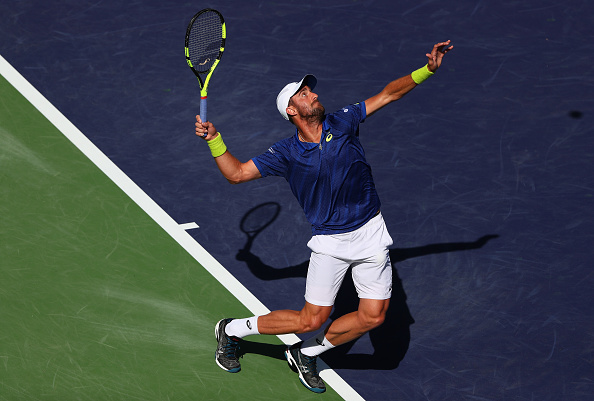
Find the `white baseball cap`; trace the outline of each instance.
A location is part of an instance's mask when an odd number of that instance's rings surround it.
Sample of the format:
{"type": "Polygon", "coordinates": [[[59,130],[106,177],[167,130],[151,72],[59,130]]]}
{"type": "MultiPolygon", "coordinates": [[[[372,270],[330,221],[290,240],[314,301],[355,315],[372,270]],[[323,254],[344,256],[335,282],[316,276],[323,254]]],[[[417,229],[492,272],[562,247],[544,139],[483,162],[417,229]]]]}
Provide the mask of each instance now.
{"type": "Polygon", "coordinates": [[[282,116],[287,120],[290,120],[286,112],[286,108],[288,107],[290,98],[294,95],[305,86],[309,86],[312,91],[317,83],[317,80],[315,76],[308,73],[300,82],[293,82],[286,85],[280,92],[277,97],[276,103],[279,111],[282,116]]]}

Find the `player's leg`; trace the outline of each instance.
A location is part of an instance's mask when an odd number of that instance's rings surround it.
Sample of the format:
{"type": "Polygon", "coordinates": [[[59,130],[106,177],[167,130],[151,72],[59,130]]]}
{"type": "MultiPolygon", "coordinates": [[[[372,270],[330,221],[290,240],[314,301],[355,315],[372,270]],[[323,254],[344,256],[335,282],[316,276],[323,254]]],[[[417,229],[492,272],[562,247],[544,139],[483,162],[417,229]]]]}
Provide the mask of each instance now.
{"type": "Polygon", "coordinates": [[[318,330],[330,315],[336,294],[349,265],[341,264],[337,279],[327,267],[332,265],[332,258],[312,252],[306,285],[306,302],[301,311],[289,310],[277,310],[265,315],[252,317],[244,319],[223,319],[217,323],[215,331],[218,344],[215,356],[217,364],[223,369],[229,372],[236,372],[240,371],[238,352],[240,339],[248,335],[257,334],[270,334],[275,335],[293,333],[303,333],[318,330]]]}
{"type": "Polygon", "coordinates": [[[305,305],[301,311],[287,310],[281,310],[273,311],[266,315],[263,315],[258,318],[258,328],[260,334],[268,334],[275,335],[293,333],[300,334],[318,330],[328,318],[332,310],[332,306],[323,306],[315,305],[306,301],[305,305]]]}
{"type": "Polygon", "coordinates": [[[359,307],[357,311],[345,315],[333,321],[326,332],[325,339],[334,346],[340,345],[356,339],[371,330],[377,327],[383,323],[389,304],[389,299],[380,300],[374,299],[366,299],[362,298],[359,303],[359,307]]]}
{"type": "MultiPolygon", "coordinates": [[[[323,314],[307,316],[310,323],[307,331],[312,331],[320,328],[330,315],[338,291],[351,262],[328,255],[312,251],[306,285],[306,305],[311,305],[314,311],[322,310],[323,314]]],[[[317,335],[304,342],[299,342],[291,346],[286,350],[285,354],[290,366],[298,372],[300,380],[305,387],[314,392],[320,393],[325,391],[326,387],[317,370],[317,354],[307,356],[306,352],[313,346],[319,346],[316,340],[323,342],[324,332],[317,335]]],[[[332,344],[326,344],[326,348],[330,348],[332,344]]]]}
{"type": "Polygon", "coordinates": [[[328,318],[332,310],[332,306],[318,306],[307,302],[301,311],[287,310],[277,310],[265,315],[241,319],[233,319],[229,318],[220,320],[215,327],[215,335],[218,343],[215,358],[217,365],[228,372],[235,373],[241,370],[238,353],[240,339],[249,335],[262,334],[274,335],[294,333],[304,333],[318,330],[328,318]]]}

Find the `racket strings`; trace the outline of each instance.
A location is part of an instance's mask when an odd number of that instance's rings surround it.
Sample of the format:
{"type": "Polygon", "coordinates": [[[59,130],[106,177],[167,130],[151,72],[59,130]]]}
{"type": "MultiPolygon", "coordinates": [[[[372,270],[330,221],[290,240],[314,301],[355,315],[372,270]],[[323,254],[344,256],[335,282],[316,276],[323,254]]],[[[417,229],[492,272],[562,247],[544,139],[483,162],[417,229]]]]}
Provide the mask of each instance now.
{"type": "Polygon", "coordinates": [[[194,22],[190,31],[189,36],[188,48],[190,59],[197,72],[208,72],[218,57],[223,42],[222,33],[222,23],[218,14],[213,12],[207,12],[199,16],[194,22]]]}

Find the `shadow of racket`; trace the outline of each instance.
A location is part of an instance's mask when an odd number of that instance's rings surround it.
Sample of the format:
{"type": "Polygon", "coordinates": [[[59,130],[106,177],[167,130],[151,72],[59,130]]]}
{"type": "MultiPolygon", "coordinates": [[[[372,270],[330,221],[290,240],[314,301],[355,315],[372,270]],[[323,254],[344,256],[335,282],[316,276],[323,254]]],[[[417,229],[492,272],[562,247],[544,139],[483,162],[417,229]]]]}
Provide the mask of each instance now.
{"type": "Polygon", "coordinates": [[[256,237],[265,229],[276,220],[280,212],[281,208],[279,204],[275,202],[266,202],[251,209],[245,214],[240,223],[240,230],[247,235],[247,241],[241,252],[249,252],[256,237]]]}

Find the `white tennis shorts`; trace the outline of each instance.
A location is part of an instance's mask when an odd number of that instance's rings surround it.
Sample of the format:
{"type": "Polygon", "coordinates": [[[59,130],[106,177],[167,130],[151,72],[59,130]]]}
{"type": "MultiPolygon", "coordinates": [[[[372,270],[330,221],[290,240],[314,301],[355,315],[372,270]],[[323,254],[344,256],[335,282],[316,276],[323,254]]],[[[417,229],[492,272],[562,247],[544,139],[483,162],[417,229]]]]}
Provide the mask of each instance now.
{"type": "Polygon", "coordinates": [[[392,268],[389,257],[388,247],[394,244],[380,212],[362,227],[349,233],[313,236],[307,245],[312,250],[306,282],[305,301],[318,306],[332,306],[348,269],[352,266],[352,276],[359,298],[384,300],[391,298],[392,280],[392,268]]]}

